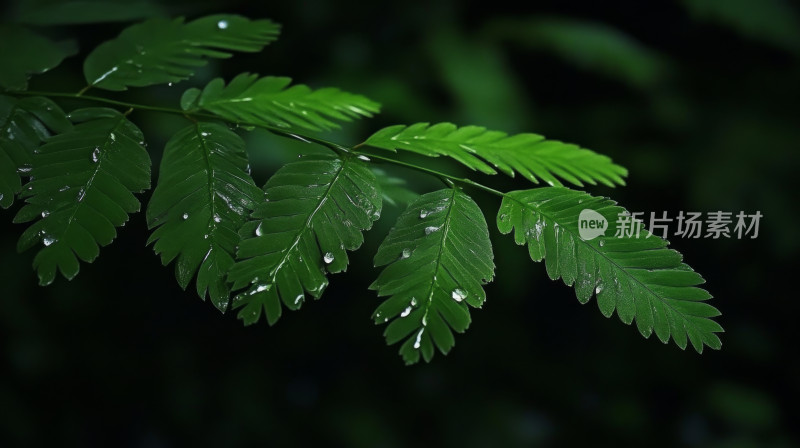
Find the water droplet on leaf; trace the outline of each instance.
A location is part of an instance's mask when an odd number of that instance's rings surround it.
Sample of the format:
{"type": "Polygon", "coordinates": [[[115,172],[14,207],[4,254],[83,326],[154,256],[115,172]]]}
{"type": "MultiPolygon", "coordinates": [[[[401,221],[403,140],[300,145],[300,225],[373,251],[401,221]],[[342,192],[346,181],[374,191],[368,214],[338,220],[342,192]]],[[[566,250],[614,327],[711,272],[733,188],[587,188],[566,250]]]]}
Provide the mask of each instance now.
{"type": "Polygon", "coordinates": [[[454,289],[451,295],[453,299],[457,301],[457,302],[461,302],[463,300],[467,297],[467,293],[461,289],[457,288],[455,289],[454,289]]]}
{"type": "Polygon", "coordinates": [[[328,252],[324,254],[323,261],[327,264],[329,264],[333,262],[334,260],[334,255],[330,252],[328,252]]]}

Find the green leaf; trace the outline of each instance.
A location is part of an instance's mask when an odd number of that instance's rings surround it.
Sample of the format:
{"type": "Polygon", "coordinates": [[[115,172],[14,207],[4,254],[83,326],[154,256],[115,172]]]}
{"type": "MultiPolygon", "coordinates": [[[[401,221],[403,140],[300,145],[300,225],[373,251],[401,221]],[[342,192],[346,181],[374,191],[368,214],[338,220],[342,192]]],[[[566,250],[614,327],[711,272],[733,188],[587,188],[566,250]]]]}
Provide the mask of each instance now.
{"type": "Polygon", "coordinates": [[[267,76],[259,79],[257,74],[242,73],[234,78],[227,86],[221,78],[214,79],[201,91],[195,88],[190,89],[185,92],[181,102],[184,109],[203,109],[230,120],[263,125],[287,128],[296,127],[312,130],[326,130],[340,127],[332,120],[347,121],[363,117],[371,117],[373,113],[378,113],[380,108],[379,104],[363,96],[342,91],[336,88],[326,88],[313,90],[304,85],[290,86],[291,78],[267,76]]]}
{"type": "Polygon", "coordinates": [[[235,250],[240,240],[238,232],[257,203],[261,201],[263,194],[250,177],[244,140],[226,127],[218,124],[200,122],[179,131],[167,143],[161,165],[158,184],[148,205],[147,218],[149,228],[155,228],[147,244],[155,242],[154,251],[160,255],[164,266],[176,259],[176,276],[181,287],[185,289],[197,273],[197,291],[202,299],[208,294],[213,304],[224,313],[228,305],[230,290],[225,278],[234,261],[235,250]]]}
{"type": "Polygon", "coordinates": [[[372,315],[376,324],[389,323],[384,334],[389,345],[405,339],[399,351],[407,365],[418,362],[421,354],[426,361],[432,360],[435,345],[445,355],[455,344],[451,329],[461,333],[468,328],[471,320],[467,305],[480,308],[486,299],[482,286],[493,279],[494,269],[492,248],[486,222],[478,205],[460,190],[453,188],[425,194],[412,203],[401,216],[379,248],[374,260],[376,266],[388,265],[369,288],[377,290],[379,297],[389,296],[372,315]]]}
{"type": "Polygon", "coordinates": [[[24,1],[20,7],[21,11],[18,15],[19,22],[37,25],[65,25],[114,22],[123,22],[166,15],[164,8],[152,2],[136,0],[118,2],[106,0],[78,0],[70,1],[57,0],[53,1],[36,2],[32,5],[24,1]]]}
{"type": "Polygon", "coordinates": [[[363,243],[362,231],[370,229],[374,221],[379,218],[381,207],[381,193],[374,175],[361,161],[351,157],[342,159],[326,156],[311,156],[282,167],[265,185],[266,200],[257,206],[252,216],[254,220],[245,224],[240,232],[243,238],[237,253],[238,262],[231,269],[228,277],[234,290],[249,289],[234,297],[233,307],[241,309],[239,316],[247,326],[258,321],[263,309],[270,324],[275,323],[282,314],[281,300],[288,309],[297,310],[305,299],[305,291],[318,299],[328,283],[325,272],[334,273],[344,271],[348,263],[347,250],[354,251],[363,243]]]}
{"type": "Polygon", "coordinates": [[[704,302],[712,296],[696,286],[705,283],[701,276],[683,263],[680,253],[667,248],[668,242],[644,230],[638,234],[618,231],[619,237],[607,233],[602,237],[586,240],[580,238],[579,217],[582,210],[593,210],[614,224],[625,211],[611,200],[564,188],[556,187],[512,192],[505,196],[498,214],[497,225],[504,235],[514,230],[516,244],[527,244],[530,256],[535,261],[545,260],[548,275],[553,279],[562,278],[568,286],[574,285],[579,302],[586,303],[595,293],[601,313],[609,318],[615,310],[623,323],[631,324],[634,319],[641,334],[647,338],[655,331],[658,338],[666,344],[671,337],[682,350],[686,347],[688,337],[697,352],[701,353],[704,344],[714,349],[721,348],[721,342],[715,333],[724,331],[711,317],[719,316],[718,310],[704,302]]]}
{"type": "Polygon", "coordinates": [[[109,245],[116,236],[115,228],[124,225],[129,214],[139,210],[140,204],[133,194],[148,189],[150,184],[150,158],[145,149],[141,131],[117,111],[103,108],[74,110],[69,116],[75,125],[72,130],[50,138],[33,157],[30,181],[20,195],[27,203],[15,217],[14,222],[27,222],[37,220],[21,236],[17,249],[24,251],[43,243],[33,262],[42,285],[50,284],[54,280],[57,268],[69,280],[79,273],[79,259],[91,263],[99,254],[99,246],[109,245]]]}
{"type": "Polygon", "coordinates": [[[364,144],[393,151],[399,149],[432,157],[447,156],[474,170],[489,174],[496,174],[495,169],[513,177],[516,172],[536,184],[541,179],[551,185],[562,185],[556,176],[578,186],[583,186],[583,182],[595,185],[598,181],[609,186],[626,184],[622,177],[627,175],[627,169],[613,163],[610,158],[572,144],[549,140],[537,134],[526,133],[509,136],[505,133],[476,126],[465,126],[460,128],[450,123],[440,123],[431,126],[427,123],[418,123],[410,126],[398,125],[387,127],[370,136],[364,144]]]}
{"type": "Polygon", "coordinates": [[[0,207],[7,208],[13,204],[14,198],[21,188],[21,175],[29,173],[33,154],[44,141],[54,132],[64,132],[70,129],[72,125],[61,108],[49,99],[42,97],[28,97],[17,100],[11,97],[0,95],[0,207]]]}
{"type": "Polygon", "coordinates": [[[74,54],[76,49],[69,45],[54,42],[21,26],[15,25],[0,24],[0,55],[2,55],[2,64],[0,64],[0,87],[11,90],[26,90],[28,78],[34,74],[41,74],[57,66],[66,58],[74,54]]]}
{"type": "Polygon", "coordinates": [[[141,87],[155,84],[176,83],[192,76],[197,68],[204,66],[207,62],[206,58],[227,58],[232,55],[228,51],[256,52],[277,38],[280,26],[268,20],[251,20],[235,15],[215,15],[202,18],[186,24],[183,18],[174,19],[154,18],[127,28],[115,39],[101,44],[88,56],[84,64],[85,77],[90,86],[116,91],[125,90],[129,87],[141,87]]]}

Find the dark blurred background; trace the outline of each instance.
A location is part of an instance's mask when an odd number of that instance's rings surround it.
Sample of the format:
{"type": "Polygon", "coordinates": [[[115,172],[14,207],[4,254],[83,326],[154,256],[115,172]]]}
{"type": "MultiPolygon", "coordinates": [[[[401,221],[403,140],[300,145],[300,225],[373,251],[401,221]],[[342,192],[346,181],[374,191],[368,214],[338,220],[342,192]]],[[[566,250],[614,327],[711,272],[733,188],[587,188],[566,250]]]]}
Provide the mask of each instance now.
{"type": "MultiPolygon", "coordinates": [[[[410,446],[506,447],[531,446],[798,447],[797,411],[800,362],[796,354],[798,219],[796,184],[800,88],[800,8],[786,0],[580,1],[537,1],[524,8],[497,1],[469,6],[451,1],[418,6],[409,2],[259,2],[206,0],[166,3],[140,0],[120,3],[120,18],[140,19],[155,14],[195,16],[223,11],[282,22],[283,36],[263,52],[212,62],[193,79],[177,86],[138,89],[110,96],[138,102],[174,106],[185,88],[244,71],[289,76],[312,87],[337,86],[382,102],[383,114],[328,135],[341,143],[355,143],[383,125],[421,121],[477,124],[509,132],[531,131],[585,146],[609,155],[630,170],[627,188],[588,188],[593,193],[611,196],[634,212],[726,211],[764,214],[757,240],[669,238],[690,265],[703,274],[725,330],[722,350],[698,354],[641,337],[635,328],[601,316],[594,301],[582,307],[570,289],[547,278],[544,268],[492,227],[498,277],[487,288],[489,299],[447,357],[437,354],[432,363],[406,367],[369,318],[379,300],[367,287],[377,274],[370,258],[401,209],[388,205],[346,274],[333,276],[324,298],[285,315],[272,329],[264,322],[248,328],[177,286],[172,267],[164,268],[148,246],[143,215],[137,213],[95,264],[83,266],[77,279],[40,288],[31,269],[32,253],[16,254],[15,245],[23,226],[9,224],[19,206],[0,212],[0,446],[87,446],[166,447],[195,445],[395,447],[410,446]]],[[[81,59],[97,44],[118,34],[123,22],[40,28],[55,38],[76,37],[82,53],[53,72],[33,79],[31,89],[74,92],[82,87],[81,59]]],[[[255,131],[247,135],[255,175],[261,184],[283,163],[312,148],[255,131]]],[[[130,116],[144,131],[156,162],[166,139],[183,123],[176,117],[137,112],[130,116]]],[[[2,8],[2,21],[49,22],[55,2],[16,0],[2,8]]],[[[417,193],[439,188],[437,181],[386,166],[387,173],[403,177],[417,193]]],[[[498,178],[479,179],[501,189],[528,188],[529,183],[498,178]]],[[[491,224],[499,204],[495,198],[475,192],[491,224]]],[[[458,174],[460,167],[442,162],[443,168],[458,174]]],[[[65,101],[67,110],[84,104],[65,101]]]]}

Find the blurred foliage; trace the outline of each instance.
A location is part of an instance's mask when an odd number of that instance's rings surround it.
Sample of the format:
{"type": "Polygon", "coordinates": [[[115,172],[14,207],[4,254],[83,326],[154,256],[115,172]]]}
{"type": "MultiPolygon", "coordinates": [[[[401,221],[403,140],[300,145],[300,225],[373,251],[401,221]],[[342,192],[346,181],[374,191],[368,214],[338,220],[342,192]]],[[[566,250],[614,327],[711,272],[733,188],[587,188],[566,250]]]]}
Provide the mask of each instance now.
{"type": "MultiPolygon", "coordinates": [[[[613,190],[614,197],[632,211],[761,211],[764,215],[757,240],[671,240],[697,271],[703,272],[726,326],[722,351],[696,355],[635,337],[633,330],[576,304],[571,291],[544,278],[544,266],[530,262],[525,251],[494,234],[498,281],[487,287],[487,303],[449,356],[407,370],[385,346],[379,331],[365,324],[378,301],[366,288],[378,271],[363,256],[332,283],[325,300],[311,304],[274,326],[241,327],[232,315],[224,317],[180,288],[147,246],[144,215],[134,215],[127,231],[75,280],[40,289],[30,268],[31,256],[13,254],[21,227],[9,224],[16,209],[2,212],[0,243],[1,294],[0,445],[163,446],[203,445],[440,446],[624,445],[711,447],[790,447],[798,444],[796,403],[800,397],[794,316],[799,311],[790,286],[800,242],[794,175],[798,165],[797,7],[781,0],[652,2],[537,2],[534,8],[495,3],[470,6],[452,1],[430,4],[341,2],[263,3],[239,1],[135,2],[136,8],[120,7],[119,20],[161,13],[194,15],[225,12],[272,19],[285,25],[280,46],[207,66],[194,78],[195,86],[245,71],[293,78],[314,88],[332,85],[381,101],[384,112],[372,120],[351,124],[331,138],[351,144],[383,125],[420,121],[483,125],[509,132],[530,131],[587,145],[631,169],[627,187],[613,190]]],[[[246,136],[259,185],[284,162],[314,148],[254,131],[246,136]]],[[[35,29],[56,41],[76,35],[85,51],[119,34],[118,23],[35,29]]],[[[70,58],[60,70],[32,79],[31,87],[74,92],[82,87],[81,60],[70,58]]],[[[137,116],[156,159],[175,126],[174,117],[137,116]]],[[[145,103],[177,105],[182,90],[165,87],[119,93],[119,98],[145,103]]],[[[374,252],[401,208],[389,207],[366,239],[363,252],[374,252]]],[[[437,187],[436,181],[393,167],[381,167],[420,194],[437,187]]],[[[3,21],[28,16],[44,2],[17,0],[0,6],[3,21]]],[[[497,206],[493,198],[475,196],[484,211],[497,206]]],[[[462,169],[441,160],[425,160],[431,166],[462,169]]],[[[516,181],[497,178],[498,187],[513,189],[516,181]]],[[[67,18],[69,14],[47,6],[50,16],[67,18]]],[[[593,194],[610,194],[606,187],[594,187],[593,194]]]]}

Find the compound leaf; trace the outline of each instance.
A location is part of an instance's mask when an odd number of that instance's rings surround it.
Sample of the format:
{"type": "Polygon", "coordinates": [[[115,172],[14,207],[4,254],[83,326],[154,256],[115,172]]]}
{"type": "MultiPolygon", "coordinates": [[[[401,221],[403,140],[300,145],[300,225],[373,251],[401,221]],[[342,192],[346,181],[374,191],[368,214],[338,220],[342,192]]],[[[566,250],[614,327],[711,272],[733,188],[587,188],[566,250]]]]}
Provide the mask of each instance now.
{"type": "Polygon", "coordinates": [[[21,176],[30,173],[30,166],[34,152],[54,132],[64,132],[70,129],[72,125],[61,108],[49,99],[42,97],[28,97],[20,99],[0,95],[0,207],[7,208],[13,204],[14,198],[21,188],[21,176]]]}
{"type": "Polygon", "coordinates": [[[165,265],[176,259],[176,276],[180,285],[185,289],[196,274],[197,293],[204,299],[207,293],[213,304],[224,313],[228,305],[230,290],[225,277],[234,262],[235,250],[240,240],[238,232],[248,215],[264,195],[250,177],[244,140],[226,127],[215,123],[199,122],[177,132],[166,145],[160,169],[159,180],[147,209],[148,227],[154,230],[147,244],[155,242],[154,249],[165,265]]]}
{"type": "Polygon", "coordinates": [[[15,218],[14,222],[27,222],[37,220],[22,234],[17,249],[23,251],[43,243],[33,262],[42,285],[50,284],[54,280],[57,268],[69,280],[79,273],[79,259],[91,263],[99,254],[99,246],[109,245],[116,236],[116,227],[122,226],[128,219],[128,214],[139,210],[140,204],[133,194],[148,189],[150,184],[150,158],[145,149],[141,131],[117,111],[104,108],[92,108],[73,111],[69,117],[75,125],[70,131],[51,137],[33,156],[30,181],[19,196],[27,201],[15,218]]]}
{"type": "Polygon", "coordinates": [[[85,77],[90,86],[116,91],[125,90],[129,87],[141,87],[155,84],[176,83],[192,76],[197,68],[204,66],[207,62],[206,58],[227,58],[231,56],[230,51],[256,52],[277,38],[280,26],[268,20],[251,20],[237,15],[215,15],[198,19],[186,24],[183,18],[174,19],[154,18],[127,28],[116,38],[99,45],[87,58],[84,64],[85,77]]]}
{"type": "Polygon", "coordinates": [[[237,255],[238,261],[230,271],[228,276],[235,290],[248,289],[235,297],[233,306],[241,309],[238,316],[248,325],[259,320],[263,309],[270,324],[276,322],[282,313],[281,300],[288,309],[299,309],[307,292],[318,299],[327,285],[326,271],[332,273],[344,271],[348,263],[347,250],[354,251],[363,243],[362,231],[370,229],[374,221],[379,218],[381,207],[381,192],[374,175],[361,161],[351,157],[309,156],[300,161],[285,165],[265,184],[266,200],[257,206],[250,221],[243,226],[241,232],[242,238],[237,255]]]}
{"type": "Polygon", "coordinates": [[[551,185],[561,186],[558,177],[577,186],[583,186],[584,182],[594,185],[599,182],[612,187],[616,184],[623,185],[627,170],[613,163],[610,158],[572,144],[547,139],[537,134],[526,133],[509,136],[505,133],[476,126],[465,126],[460,128],[450,123],[440,123],[433,125],[426,123],[417,123],[409,126],[399,125],[387,127],[370,136],[365,143],[370,146],[395,151],[399,149],[432,157],[447,156],[474,170],[489,174],[496,174],[498,170],[513,177],[516,172],[536,184],[541,179],[551,185]]]}
{"type": "Polygon", "coordinates": [[[340,127],[334,120],[347,121],[363,117],[370,117],[381,109],[379,104],[363,96],[342,91],[336,88],[326,88],[313,90],[303,84],[290,86],[291,78],[267,76],[259,79],[257,74],[242,73],[234,78],[227,86],[221,78],[213,79],[202,91],[196,88],[189,89],[184,94],[181,102],[184,109],[202,109],[213,113],[229,120],[287,128],[296,127],[312,130],[326,130],[340,127]]]}
{"type": "Polygon", "coordinates": [[[434,355],[434,344],[445,355],[455,344],[452,331],[463,332],[468,328],[471,319],[467,305],[480,308],[486,297],[482,286],[490,281],[494,274],[493,252],[486,222],[478,205],[461,190],[451,188],[422,195],[407,208],[380,246],[374,260],[376,266],[387,266],[370,287],[382,297],[389,296],[376,310],[372,317],[377,325],[389,322],[384,334],[389,345],[405,339],[399,351],[407,365],[419,362],[420,355],[429,362],[434,355]]]}
{"type": "MultiPolygon", "coordinates": [[[[702,277],[682,262],[682,256],[677,252],[667,248],[668,242],[642,229],[635,233],[619,227],[615,236],[608,235],[582,240],[579,228],[580,213],[585,210],[594,211],[612,223],[626,216],[625,210],[608,199],[560,187],[553,187],[507,193],[498,212],[497,226],[504,235],[514,230],[516,244],[527,244],[530,256],[535,261],[545,260],[546,270],[552,279],[562,278],[565,284],[574,286],[579,302],[586,303],[595,294],[602,314],[609,318],[615,310],[624,324],[631,324],[635,318],[639,332],[647,339],[654,331],[662,342],[667,343],[671,337],[681,349],[685,349],[688,337],[696,351],[701,353],[704,345],[718,350],[722,344],[715,333],[724,331],[720,325],[709,318],[720,315],[718,310],[704,302],[712,296],[697,286],[705,282],[702,277]]],[[[626,227],[638,226],[637,222],[631,221],[626,227]]]]}

